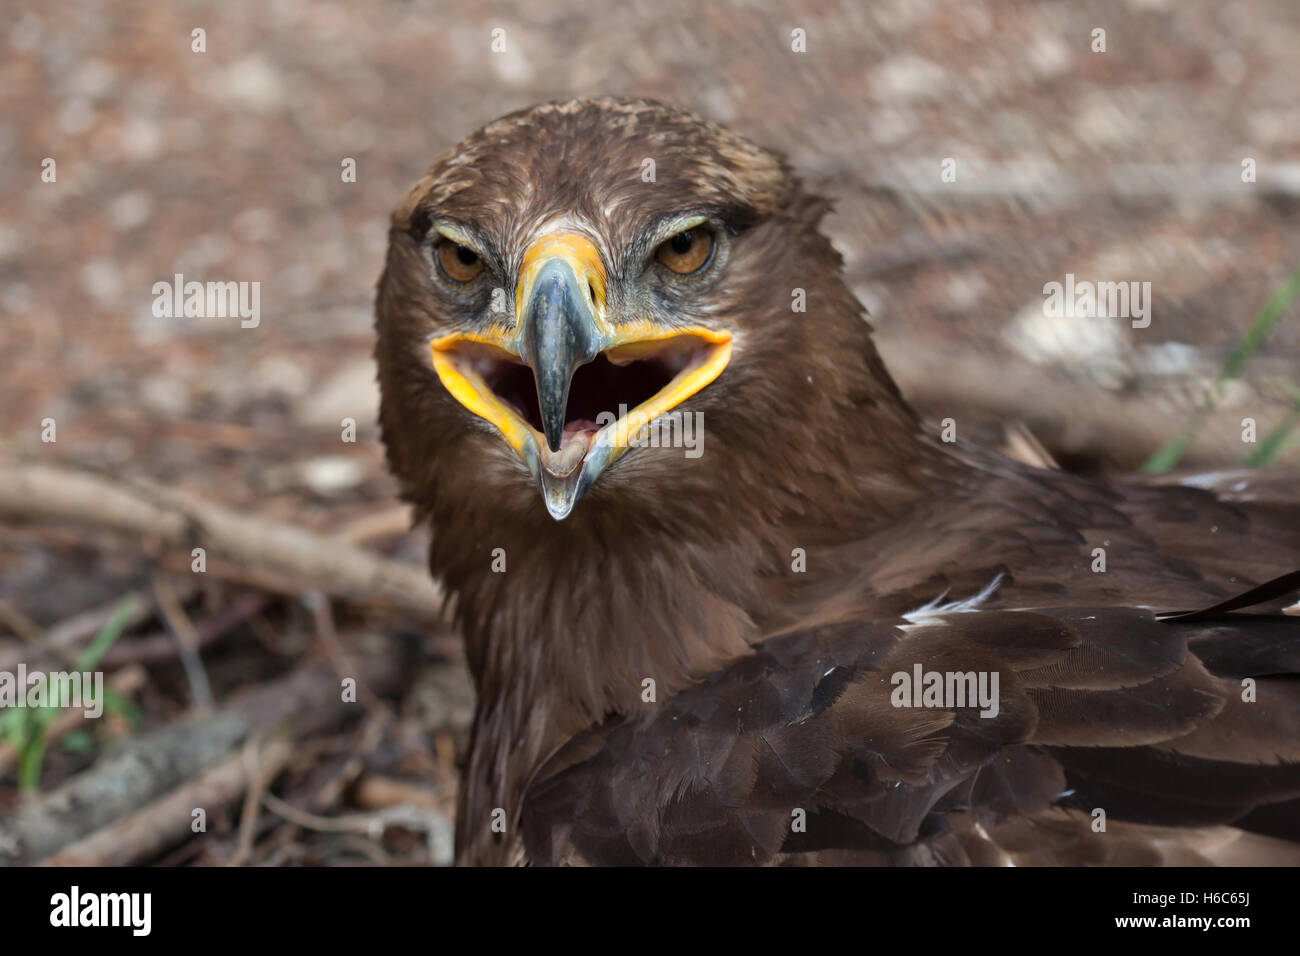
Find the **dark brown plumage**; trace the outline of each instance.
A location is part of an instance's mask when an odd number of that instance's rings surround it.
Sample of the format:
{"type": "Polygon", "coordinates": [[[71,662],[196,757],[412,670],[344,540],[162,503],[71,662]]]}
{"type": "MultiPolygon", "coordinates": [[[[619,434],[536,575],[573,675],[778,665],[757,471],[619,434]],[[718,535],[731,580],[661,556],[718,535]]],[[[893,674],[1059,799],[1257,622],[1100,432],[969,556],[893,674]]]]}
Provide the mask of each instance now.
{"type": "Polygon", "coordinates": [[[1300,858],[1300,621],[1258,608],[1206,620],[1157,622],[1152,609],[1200,609],[1300,567],[1300,504],[1293,479],[1254,474],[1208,477],[1195,486],[1135,482],[1107,485],[1031,468],[963,444],[942,444],[906,405],[877,356],[859,306],[840,278],[840,259],[816,226],[826,209],[775,156],[686,112],[646,101],[603,99],[540,106],[491,123],[434,164],[396,213],[376,310],[383,435],[404,495],[433,526],[430,566],[452,597],[480,697],[458,813],[458,860],[468,863],[1065,863],[1294,862],[1300,858]],[[703,455],[658,446],[608,451],[588,414],[658,386],[675,411],[704,414],[703,455]],[[997,715],[966,706],[896,707],[893,674],[922,668],[999,675],[997,715]],[[1243,678],[1256,681],[1256,701],[1243,703],[1243,678]],[[805,291],[807,312],[791,310],[794,289],[805,291]],[[1106,832],[1094,832],[1095,809],[1105,810],[1106,832]]]}

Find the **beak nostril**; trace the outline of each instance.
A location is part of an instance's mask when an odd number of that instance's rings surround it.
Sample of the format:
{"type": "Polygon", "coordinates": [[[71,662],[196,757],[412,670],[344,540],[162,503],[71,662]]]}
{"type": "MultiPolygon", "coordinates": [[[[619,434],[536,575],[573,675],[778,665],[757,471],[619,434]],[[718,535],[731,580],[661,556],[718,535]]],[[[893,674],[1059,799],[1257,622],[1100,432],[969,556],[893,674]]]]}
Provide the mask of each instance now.
{"type": "Polygon", "coordinates": [[[589,281],[588,285],[589,295],[592,302],[594,304],[596,300],[596,291],[594,287],[594,284],[589,281]]]}

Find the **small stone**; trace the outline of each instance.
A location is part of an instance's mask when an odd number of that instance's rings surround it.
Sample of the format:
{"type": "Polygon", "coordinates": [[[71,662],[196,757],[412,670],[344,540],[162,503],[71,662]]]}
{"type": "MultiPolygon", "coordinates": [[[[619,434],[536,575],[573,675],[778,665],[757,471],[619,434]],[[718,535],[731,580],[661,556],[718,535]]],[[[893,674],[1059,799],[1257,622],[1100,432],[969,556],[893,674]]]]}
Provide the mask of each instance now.
{"type": "Polygon", "coordinates": [[[142,190],[134,190],[116,197],[109,206],[109,214],[114,227],[119,231],[129,231],[147,222],[153,211],[153,198],[142,190]]]}
{"type": "Polygon", "coordinates": [[[364,467],[356,460],[340,456],[327,456],[313,459],[303,463],[300,470],[301,481],[316,494],[327,495],[355,488],[364,480],[365,474],[364,467]]]}

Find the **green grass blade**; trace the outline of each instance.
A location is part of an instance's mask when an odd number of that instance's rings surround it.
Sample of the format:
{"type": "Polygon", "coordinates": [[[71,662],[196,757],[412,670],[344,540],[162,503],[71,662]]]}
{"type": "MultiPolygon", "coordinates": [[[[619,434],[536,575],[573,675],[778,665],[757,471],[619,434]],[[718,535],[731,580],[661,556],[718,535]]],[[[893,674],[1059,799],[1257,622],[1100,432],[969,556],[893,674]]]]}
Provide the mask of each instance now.
{"type": "Polygon", "coordinates": [[[1298,402],[1278,426],[1269,432],[1259,444],[1256,450],[1244,460],[1244,464],[1249,467],[1260,468],[1273,463],[1286,446],[1288,438],[1300,423],[1300,402],[1298,402]]]}
{"type": "MultiPolygon", "coordinates": [[[[24,729],[24,739],[19,747],[19,756],[17,772],[20,790],[31,791],[39,787],[43,761],[47,748],[47,729],[64,702],[55,700],[31,712],[24,729]]],[[[136,609],[138,597],[132,596],[123,600],[83,652],[77,658],[73,668],[77,671],[92,671],[125,630],[136,609]]]]}
{"type": "MultiPolygon", "coordinates": [[[[1225,360],[1203,405],[1189,424],[1172,439],[1154,453],[1141,468],[1148,473],[1163,473],[1175,467],[1184,454],[1211,411],[1215,408],[1223,383],[1238,376],[1245,363],[1258,349],[1294,299],[1300,295],[1300,269],[1296,269],[1282,284],[1273,296],[1256,315],[1248,328],[1225,360]]],[[[1273,454],[1280,450],[1280,444],[1273,454]]]]}
{"type": "Polygon", "coordinates": [[[1219,382],[1236,377],[1249,357],[1255,353],[1291,303],[1300,293],[1300,270],[1296,270],[1284,281],[1275,294],[1256,316],[1241,339],[1225,361],[1218,377],[1219,382]]]}
{"type": "Polygon", "coordinates": [[[124,599],[105,623],[92,642],[77,658],[73,669],[81,671],[93,670],[95,667],[124,631],[137,608],[140,598],[133,595],[124,599]]]}

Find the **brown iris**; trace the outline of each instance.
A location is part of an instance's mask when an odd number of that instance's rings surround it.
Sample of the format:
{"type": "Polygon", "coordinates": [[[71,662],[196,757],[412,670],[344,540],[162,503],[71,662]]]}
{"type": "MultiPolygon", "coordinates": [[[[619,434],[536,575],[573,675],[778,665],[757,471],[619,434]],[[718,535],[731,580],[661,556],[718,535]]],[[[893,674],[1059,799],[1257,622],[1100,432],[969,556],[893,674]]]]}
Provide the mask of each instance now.
{"type": "Polygon", "coordinates": [[[702,270],[711,261],[715,243],[714,235],[708,228],[696,227],[678,233],[667,240],[657,249],[656,259],[675,273],[683,275],[693,274],[702,270]]]}
{"type": "Polygon", "coordinates": [[[466,246],[448,240],[439,243],[435,251],[440,269],[452,282],[467,283],[475,278],[483,269],[482,259],[474,250],[466,246]]]}

